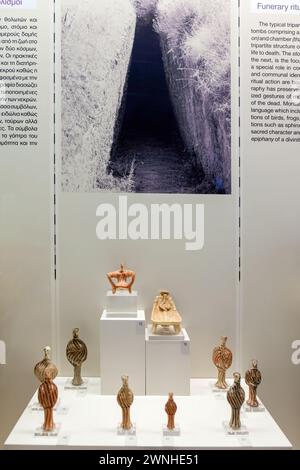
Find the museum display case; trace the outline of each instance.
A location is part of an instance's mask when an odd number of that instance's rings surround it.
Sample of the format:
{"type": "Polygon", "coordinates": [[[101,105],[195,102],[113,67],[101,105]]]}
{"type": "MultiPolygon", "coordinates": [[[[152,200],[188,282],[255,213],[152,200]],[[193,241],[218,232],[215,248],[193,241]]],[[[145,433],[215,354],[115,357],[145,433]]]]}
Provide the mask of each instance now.
{"type": "Polygon", "coordinates": [[[201,0],[23,0],[19,2],[0,2],[0,449],[192,449],[300,449],[300,377],[299,300],[300,166],[300,86],[300,0],[201,0]]]}

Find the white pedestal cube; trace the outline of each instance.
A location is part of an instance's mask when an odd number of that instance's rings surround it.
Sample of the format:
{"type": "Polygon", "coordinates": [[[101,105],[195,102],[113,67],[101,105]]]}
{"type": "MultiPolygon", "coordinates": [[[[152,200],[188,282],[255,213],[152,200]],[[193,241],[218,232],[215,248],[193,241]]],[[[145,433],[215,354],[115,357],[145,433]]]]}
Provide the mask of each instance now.
{"type": "Polygon", "coordinates": [[[112,291],[108,291],[106,295],[106,306],[105,308],[108,316],[120,316],[120,314],[132,314],[133,316],[137,314],[138,306],[138,296],[137,291],[134,291],[130,294],[127,290],[125,291],[120,290],[113,294],[112,291]]]}
{"type": "Polygon", "coordinates": [[[190,364],[190,338],[184,328],[179,335],[161,335],[153,334],[149,325],[146,330],[146,395],[160,395],[167,396],[169,392],[173,392],[175,396],[185,396],[190,395],[190,379],[191,375],[190,364]]]}
{"type": "Polygon", "coordinates": [[[136,311],[135,314],[128,312],[127,314],[122,311],[118,314],[112,316],[104,309],[100,322],[100,355],[101,393],[104,395],[116,395],[122,385],[121,377],[128,374],[130,388],[134,391],[135,395],[145,395],[145,314],[143,310],[136,311]]]}

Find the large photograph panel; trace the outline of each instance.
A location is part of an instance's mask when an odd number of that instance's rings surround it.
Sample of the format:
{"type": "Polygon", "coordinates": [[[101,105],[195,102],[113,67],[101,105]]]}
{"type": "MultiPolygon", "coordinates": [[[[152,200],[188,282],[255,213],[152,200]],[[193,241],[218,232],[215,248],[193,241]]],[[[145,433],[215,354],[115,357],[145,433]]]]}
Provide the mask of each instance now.
{"type": "Polygon", "coordinates": [[[101,191],[147,193],[231,194],[231,121],[230,0],[95,0],[80,2],[76,0],[62,0],[62,190],[68,192],[94,192],[101,191]]]}

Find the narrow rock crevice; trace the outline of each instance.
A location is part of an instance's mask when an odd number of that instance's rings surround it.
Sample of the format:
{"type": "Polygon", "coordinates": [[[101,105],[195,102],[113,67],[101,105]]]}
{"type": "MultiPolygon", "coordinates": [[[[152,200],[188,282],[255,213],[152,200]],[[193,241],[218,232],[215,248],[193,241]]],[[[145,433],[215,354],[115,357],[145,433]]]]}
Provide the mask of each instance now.
{"type": "Polygon", "coordinates": [[[197,193],[197,182],[200,172],[193,167],[193,161],[186,151],[178,126],[170,97],[162,56],[159,37],[154,30],[152,22],[141,22],[137,23],[126,91],[126,96],[122,106],[122,111],[117,128],[118,132],[117,144],[113,148],[109,168],[115,177],[120,177],[130,170],[133,163],[134,167],[134,188],[135,192],[156,193],[197,193]]]}

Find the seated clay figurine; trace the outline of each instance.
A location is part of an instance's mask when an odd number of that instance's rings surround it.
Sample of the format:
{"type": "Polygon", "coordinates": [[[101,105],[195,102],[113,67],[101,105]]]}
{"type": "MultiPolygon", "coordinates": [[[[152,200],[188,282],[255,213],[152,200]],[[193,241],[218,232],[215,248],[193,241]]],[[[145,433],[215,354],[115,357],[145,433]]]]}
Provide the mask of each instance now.
{"type": "Polygon", "coordinates": [[[151,316],[152,328],[153,333],[158,333],[158,326],[163,327],[163,334],[167,328],[169,333],[172,333],[172,326],[174,329],[175,334],[179,334],[181,330],[181,325],[182,319],[176,308],[175,304],[169,292],[167,291],[161,291],[159,295],[156,297],[154,302],[151,316]]]}
{"type": "Polygon", "coordinates": [[[117,271],[111,272],[107,274],[107,277],[111,285],[112,289],[112,293],[115,294],[117,290],[128,290],[130,294],[131,292],[132,294],[132,287],[135,281],[136,276],[134,271],[128,270],[125,269],[123,264],[121,264],[120,269],[117,271]]]}

